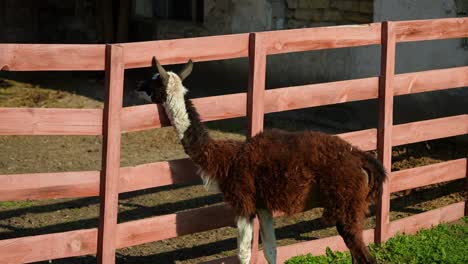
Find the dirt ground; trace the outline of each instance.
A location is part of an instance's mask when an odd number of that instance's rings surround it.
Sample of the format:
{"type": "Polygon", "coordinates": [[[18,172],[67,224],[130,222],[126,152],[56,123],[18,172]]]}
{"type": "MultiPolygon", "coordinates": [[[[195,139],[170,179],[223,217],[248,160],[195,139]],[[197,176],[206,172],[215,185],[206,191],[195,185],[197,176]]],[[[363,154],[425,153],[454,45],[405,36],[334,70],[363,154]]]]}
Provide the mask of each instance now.
{"type": "MultiPolygon", "coordinates": [[[[99,170],[101,161],[101,137],[95,136],[0,136],[0,174],[94,170],[99,170]]],[[[90,198],[11,202],[0,202],[0,239],[28,236],[86,228],[97,227],[99,206],[97,197],[90,198]]],[[[0,80],[0,107],[53,107],[102,108],[103,84],[100,77],[67,76],[71,81],[64,83],[58,80],[42,79],[29,75],[0,80]]],[[[117,250],[118,263],[195,263],[234,254],[236,246],[236,231],[231,226],[214,230],[117,250]]],[[[207,192],[199,185],[174,185],[123,194],[119,196],[119,222],[124,222],[222,203],[221,194],[207,192]]],[[[125,134],[122,137],[122,149],[121,166],[127,166],[186,157],[171,127],[125,134]]],[[[393,170],[400,170],[468,156],[468,140],[456,137],[396,147],[393,151],[393,170]]],[[[391,203],[391,220],[426,211],[463,200],[463,181],[454,181],[415,190],[409,194],[399,193],[393,195],[391,203]]],[[[282,217],[275,222],[279,246],[334,235],[336,228],[323,225],[320,220],[321,209],[315,209],[288,218],[282,217]]],[[[244,140],[244,118],[225,121],[212,122],[208,124],[212,137],[244,140]]],[[[265,126],[294,130],[318,128],[309,122],[298,120],[291,121],[288,115],[275,114],[266,116],[265,126]]],[[[86,256],[52,261],[50,263],[95,263],[94,256],[86,256]]],[[[369,217],[365,227],[373,227],[375,218],[369,217]]],[[[335,129],[322,127],[321,130],[334,133],[341,132],[335,129]]],[[[127,99],[125,105],[141,103],[132,99],[127,99]]]]}

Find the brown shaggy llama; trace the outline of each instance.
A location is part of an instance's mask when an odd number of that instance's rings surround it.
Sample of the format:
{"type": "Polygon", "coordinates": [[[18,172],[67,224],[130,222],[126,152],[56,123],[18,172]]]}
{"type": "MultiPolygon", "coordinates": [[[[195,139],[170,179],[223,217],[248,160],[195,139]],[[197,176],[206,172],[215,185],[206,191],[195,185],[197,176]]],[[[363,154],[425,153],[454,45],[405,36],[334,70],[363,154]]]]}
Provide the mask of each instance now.
{"type": "Polygon", "coordinates": [[[186,153],[200,167],[206,187],[216,186],[222,193],[227,204],[232,207],[237,216],[238,238],[238,256],[241,263],[248,263],[250,258],[253,218],[258,215],[260,222],[260,230],[265,256],[270,264],[276,263],[276,246],[272,212],[276,211],[291,215],[315,207],[324,207],[323,219],[327,222],[335,225],[351,252],[354,263],[376,263],[362,240],[362,225],[369,202],[374,202],[379,196],[382,190],[382,184],[386,178],[386,173],[382,165],[372,156],[336,136],[310,131],[292,133],[278,130],[267,130],[243,142],[227,140],[213,140],[209,135],[191,101],[185,97],[187,91],[181,82],[192,72],[191,60],[179,74],[168,72],[153,58],[153,65],[158,73],[154,75],[151,81],[141,82],[138,89],[139,93],[152,102],[162,104],[177,133],[186,153]]]}

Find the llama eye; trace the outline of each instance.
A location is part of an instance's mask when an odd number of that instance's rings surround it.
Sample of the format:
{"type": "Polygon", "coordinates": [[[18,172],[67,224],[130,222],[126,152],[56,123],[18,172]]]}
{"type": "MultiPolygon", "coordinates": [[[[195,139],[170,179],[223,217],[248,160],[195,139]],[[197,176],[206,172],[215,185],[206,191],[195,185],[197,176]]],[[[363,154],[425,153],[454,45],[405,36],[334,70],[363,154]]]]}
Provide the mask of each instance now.
{"type": "Polygon", "coordinates": [[[159,76],[159,73],[157,73],[153,75],[152,80],[156,80],[159,76]]]}

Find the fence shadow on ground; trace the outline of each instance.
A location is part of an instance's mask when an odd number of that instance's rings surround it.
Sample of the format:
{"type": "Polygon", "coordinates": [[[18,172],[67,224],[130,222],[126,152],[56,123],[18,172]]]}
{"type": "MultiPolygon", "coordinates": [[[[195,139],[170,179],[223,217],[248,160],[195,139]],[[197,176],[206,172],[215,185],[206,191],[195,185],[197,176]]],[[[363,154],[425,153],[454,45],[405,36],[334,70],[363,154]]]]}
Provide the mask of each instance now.
{"type": "MultiPolygon", "coordinates": [[[[173,263],[176,261],[184,261],[217,254],[221,254],[222,252],[234,250],[236,247],[235,237],[192,247],[178,249],[146,256],[128,256],[121,253],[117,255],[117,263],[144,263],[148,262],[169,263],[173,263]]],[[[437,186],[432,186],[412,192],[410,195],[395,197],[391,200],[391,211],[410,214],[418,214],[426,210],[410,208],[415,205],[439,198],[451,194],[460,192],[464,189],[463,180],[457,180],[437,186]]],[[[124,212],[119,214],[119,220],[123,222],[161,214],[172,213],[182,210],[199,207],[205,205],[218,203],[222,198],[218,195],[211,195],[189,200],[152,207],[142,207],[124,212]]],[[[315,239],[315,237],[305,236],[301,234],[314,232],[331,226],[324,224],[319,218],[308,221],[300,221],[291,225],[287,225],[276,229],[276,232],[278,240],[287,239],[293,239],[297,241],[307,241],[315,239]]],[[[18,228],[2,224],[2,227],[13,230],[12,236],[25,236],[67,231],[75,229],[96,227],[98,222],[97,218],[82,220],[37,228],[18,228]]],[[[3,212],[1,218],[6,221],[10,217],[52,211],[48,206],[31,206],[33,207],[3,212]]],[[[85,198],[56,204],[53,210],[57,210],[80,204],[85,204],[89,205],[97,203],[97,198],[85,198]]],[[[53,263],[95,263],[96,259],[92,256],[86,256],[82,257],[70,258],[59,260],[54,260],[53,263]]],[[[125,198],[137,196],[139,192],[124,194],[125,198]]],[[[1,239],[9,237],[9,234],[0,234],[1,239]]],[[[170,188],[164,187],[154,191],[166,190],[170,188]]]]}

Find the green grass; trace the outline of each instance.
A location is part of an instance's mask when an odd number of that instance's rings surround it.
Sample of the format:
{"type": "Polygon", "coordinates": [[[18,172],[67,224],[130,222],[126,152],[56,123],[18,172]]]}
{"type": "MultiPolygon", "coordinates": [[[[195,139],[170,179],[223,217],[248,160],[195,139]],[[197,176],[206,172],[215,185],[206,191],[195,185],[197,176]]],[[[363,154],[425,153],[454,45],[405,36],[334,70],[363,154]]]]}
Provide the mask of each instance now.
{"type": "Polygon", "coordinates": [[[9,209],[13,208],[17,209],[20,208],[29,207],[35,205],[35,202],[31,201],[1,201],[0,204],[0,210],[3,209],[9,209]]]}
{"type": "MultiPolygon", "coordinates": [[[[384,244],[380,246],[373,244],[369,245],[372,253],[377,259],[378,263],[468,263],[468,217],[464,217],[461,224],[442,224],[435,227],[433,229],[423,230],[414,235],[397,235],[389,240],[384,244]]],[[[318,256],[306,255],[293,257],[284,263],[286,264],[323,264],[328,263],[345,264],[352,264],[349,252],[333,252],[328,248],[325,256],[318,256]]]]}

